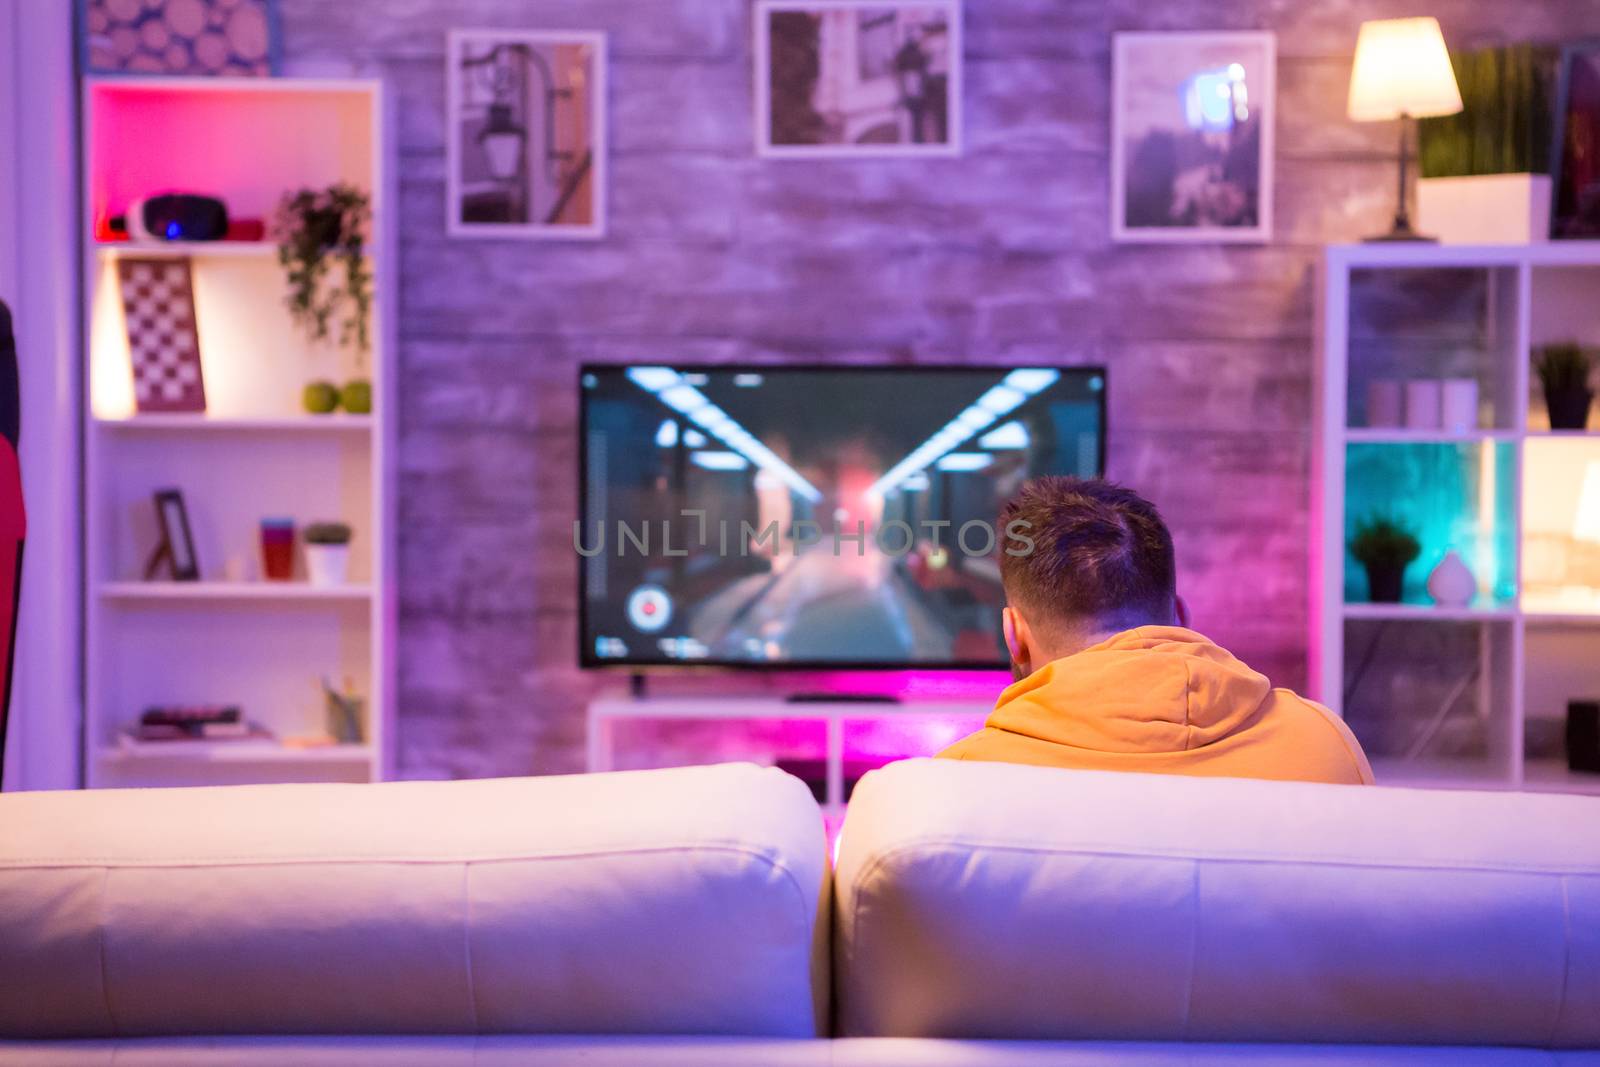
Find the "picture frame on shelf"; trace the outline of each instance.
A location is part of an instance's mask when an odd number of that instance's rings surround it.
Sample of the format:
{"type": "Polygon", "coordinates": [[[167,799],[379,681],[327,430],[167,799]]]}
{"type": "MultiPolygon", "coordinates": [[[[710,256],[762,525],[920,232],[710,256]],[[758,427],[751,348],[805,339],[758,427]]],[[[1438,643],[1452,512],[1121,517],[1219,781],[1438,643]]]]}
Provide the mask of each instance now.
{"type": "Polygon", "coordinates": [[[1272,235],[1276,43],[1272,32],[1126,32],[1113,35],[1111,146],[1111,234],[1117,242],[1267,242],[1272,235]]]}
{"type": "Polygon", "coordinates": [[[447,103],[446,230],[455,238],[600,239],[606,234],[608,166],[607,133],[607,46],[605,33],[585,31],[452,30],[447,41],[447,103]]]}
{"type": "Polygon", "coordinates": [[[136,409],[140,413],[205,413],[207,402],[193,289],[191,261],[187,257],[167,258],[130,256],[118,258],[117,269],[136,409]]]}
{"type": "Polygon", "coordinates": [[[1551,237],[1558,239],[1600,238],[1600,171],[1593,169],[1592,146],[1600,142],[1600,38],[1566,45],[1561,52],[1554,114],[1551,168],[1554,186],[1551,198],[1551,237]],[[1579,152],[1578,147],[1591,146],[1588,152],[1579,152]]]}
{"type": "Polygon", "coordinates": [[[146,567],[144,578],[152,581],[164,562],[168,565],[173,581],[196,582],[200,580],[200,569],[185,500],[180,489],[170,488],[156,491],[153,495],[160,540],[146,567]]]}
{"type": "Polygon", "coordinates": [[[959,0],[759,0],[754,10],[754,123],[756,156],[777,159],[894,156],[958,157],[963,151],[962,5],[959,0]]]}
{"type": "Polygon", "coordinates": [[[122,0],[77,0],[80,68],[88,74],[184,76],[267,77],[281,73],[281,26],[278,0],[145,0],[141,4],[122,0]]]}

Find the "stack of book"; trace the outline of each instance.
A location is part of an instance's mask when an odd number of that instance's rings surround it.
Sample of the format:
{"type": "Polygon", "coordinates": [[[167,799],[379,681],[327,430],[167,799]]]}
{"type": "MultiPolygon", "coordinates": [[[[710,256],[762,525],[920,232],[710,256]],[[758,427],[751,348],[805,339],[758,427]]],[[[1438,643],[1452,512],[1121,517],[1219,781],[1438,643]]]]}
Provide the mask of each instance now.
{"type": "Polygon", "coordinates": [[[238,706],[151,707],[142,714],[138,723],[126,732],[129,739],[138,742],[242,740],[270,738],[270,732],[245,719],[238,706]]]}

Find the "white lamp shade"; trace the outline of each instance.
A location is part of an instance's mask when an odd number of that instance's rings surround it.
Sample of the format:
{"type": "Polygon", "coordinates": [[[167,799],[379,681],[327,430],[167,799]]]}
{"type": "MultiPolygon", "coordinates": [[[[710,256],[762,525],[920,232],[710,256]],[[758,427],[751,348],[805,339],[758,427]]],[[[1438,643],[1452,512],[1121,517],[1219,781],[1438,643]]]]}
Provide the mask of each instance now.
{"type": "Polygon", "coordinates": [[[1600,460],[1588,462],[1573,526],[1573,535],[1576,540],[1600,543],[1600,460]]]}
{"type": "Polygon", "coordinates": [[[1456,113],[1462,110],[1462,101],[1442,33],[1435,17],[1418,17],[1364,22],[1360,27],[1349,92],[1347,112],[1350,119],[1357,121],[1383,121],[1405,117],[1422,118],[1456,113]]]}

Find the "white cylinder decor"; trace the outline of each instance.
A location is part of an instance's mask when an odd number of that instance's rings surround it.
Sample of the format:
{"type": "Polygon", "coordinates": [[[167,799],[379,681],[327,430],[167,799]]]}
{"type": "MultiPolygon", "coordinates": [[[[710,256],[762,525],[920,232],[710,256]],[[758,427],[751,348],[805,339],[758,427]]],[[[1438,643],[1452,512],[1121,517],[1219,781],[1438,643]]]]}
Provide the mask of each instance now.
{"type": "Polygon", "coordinates": [[[1371,428],[1393,429],[1403,426],[1403,391],[1401,382],[1394,379],[1376,379],[1368,383],[1366,409],[1366,425],[1371,428]]]}
{"type": "Polygon", "coordinates": [[[317,587],[341,586],[347,583],[349,556],[349,544],[308,544],[304,546],[308,579],[311,585],[317,587]]]}
{"type": "Polygon", "coordinates": [[[1441,388],[1441,427],[1452,432],[1467,432],[1478,428],[1478,384],[1475,379],[1461,378],[1452,378],[1443,380],[1441,388]]]}
{"type": "Polygon", "coordinates": [[[1440,381],[1433,379],[1418,379],[1407,382],[1405,388],[1405,427],[1415,430],[1438,430],[1441,424],[1442,388],[1440,381]]]}

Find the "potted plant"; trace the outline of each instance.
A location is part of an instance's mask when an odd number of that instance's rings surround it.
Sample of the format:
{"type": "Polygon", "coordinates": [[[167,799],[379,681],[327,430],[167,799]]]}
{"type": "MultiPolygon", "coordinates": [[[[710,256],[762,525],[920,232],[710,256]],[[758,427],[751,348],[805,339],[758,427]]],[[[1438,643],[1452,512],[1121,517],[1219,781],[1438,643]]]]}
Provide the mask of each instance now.
{"type": "Polygon", "coordinates": [[[1450,55],[1464,109],[1455,114],[1418,121],[1420,178],[1417,189],[1418,229],[1451,243],[1527,243],[1549,239],[1551,190],[1549,158],[1553,133],[1553,90],[1559,51],[1545,46],[1524,44],[1454,53],[1450,55]]]}
{"type": "Polygon", "coordinates": [[[341,522],[317,522],[309,525],[303,532],[308,576],[311,585],[319,587],[339,586],[346,583],[348,574],[349,545],[352,535],[350,526],[341,522]]]}
{"type": "Polygon", "coordinates": [[[1406,568],[1420,553],[1421,546],[1413,532],[1397,520],[1381,517],[1372,517],[1357,525],[1349,547],[1354,558],[1363,565],[1368,577],[1371,602],[1394,603],[1401,601],[1406,568]]]}
{"type": "MultiPolygon", "coordinates": [[[[293,320],[313,343],[331,343],[354,351],[359,368],[370,348],[371,274],[365,251],[370,214],[369,195],[354,186],[339,183],[320,190],[305,188],[286,193],[279,203],[272,227],[278,241],[278,256],[289,290],[285,300],[293,320]],[[335,265],[339,268],[339,278],[332,277],[335,265]]],[[[331,412],[330,395],[336,404],[341,392],[328,382],[318,380],[306,388],[305,407],[312,413],[331,412]]],[[[370,412],[370,383],[361,376],[346,385],[344,393],[368,398],[364,409],[370,412]]]]}
{"type": "Polygon", "coordinates": [[[1582,430],[1587,428],[1588,413],[1593,399],[1593,392],[1589,384],[1592,361],[1591,353],[1576,342],[1550,343],[1538,349],[1535,366],[1543,387],[1551,428],[1557,430],[1582,430]]]}

